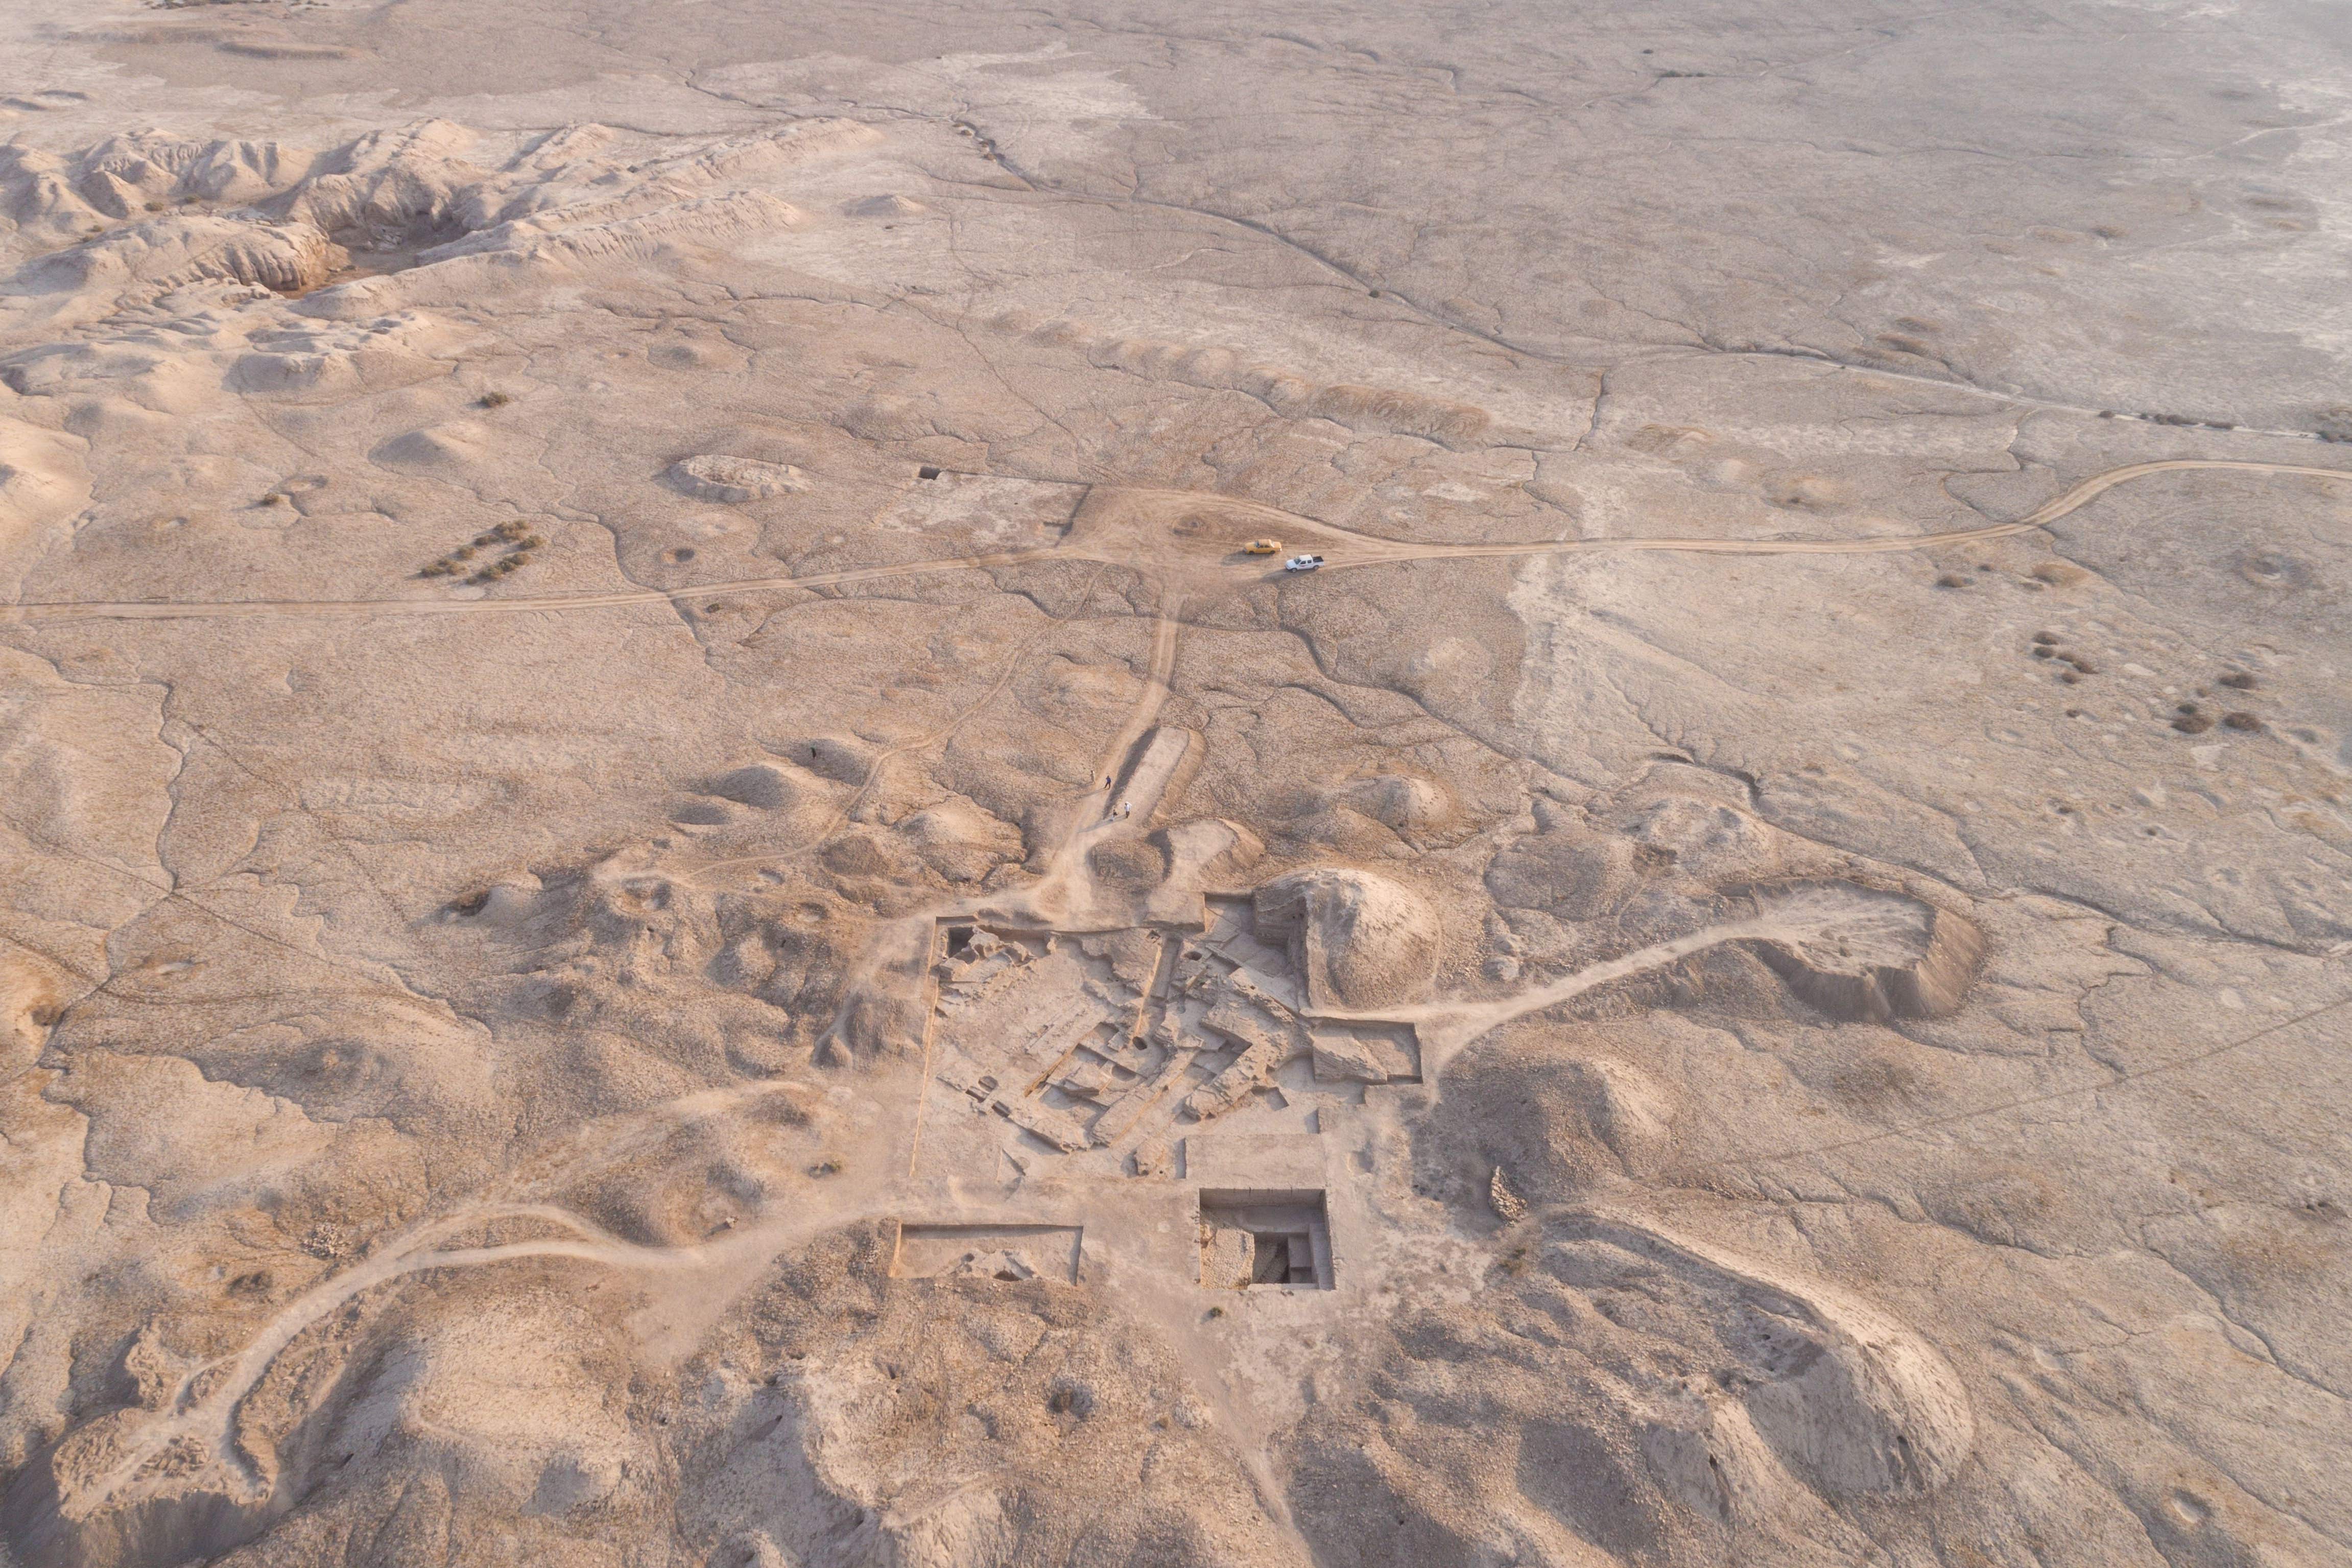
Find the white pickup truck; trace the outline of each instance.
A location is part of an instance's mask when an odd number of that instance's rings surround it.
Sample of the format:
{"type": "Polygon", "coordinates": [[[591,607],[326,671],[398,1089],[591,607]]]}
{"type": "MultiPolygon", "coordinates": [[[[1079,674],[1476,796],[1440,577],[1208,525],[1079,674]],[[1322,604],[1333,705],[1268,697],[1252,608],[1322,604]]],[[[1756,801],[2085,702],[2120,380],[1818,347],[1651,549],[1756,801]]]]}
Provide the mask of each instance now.
{"type": "Polygon", "coordinates": [[[1318,554],[1301,554],[1287,559],[1283,565],[1286,571],[1294,573],[1314,571],[1324,564],[1324,559],[1318,554]]]}

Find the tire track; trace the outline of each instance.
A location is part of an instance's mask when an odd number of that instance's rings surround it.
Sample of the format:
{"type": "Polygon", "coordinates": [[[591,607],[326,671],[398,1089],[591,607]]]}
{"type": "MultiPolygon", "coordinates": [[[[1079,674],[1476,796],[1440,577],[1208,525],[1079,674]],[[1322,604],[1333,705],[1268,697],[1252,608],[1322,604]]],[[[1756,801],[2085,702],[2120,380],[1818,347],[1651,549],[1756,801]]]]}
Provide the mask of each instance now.
{"type": "MultiPolygon", "coordinates": [[[[236,618],[420,616],[548,613],[681,603],[771,591],[815,589],[935,572],[982,570],[1050,559],[1108,559],[1080,545],[862,567],[796,576],[772,576],[667,589],[650,588],[593,594],[469,599],[219,600],[206,601],[40,601],[0,606],[0,621],[152,620],[236,618]]],[[[1900,553],[2010,537],[2047,526],[2121,484],[2162,472],[2211,469],[2352,480],[2352,469],[2230,459],[2172,459],[2125,466],[2093,476],[2018,521],[1941,532],[1848,539],[1725,539],[1638,537],[1465,545],[1416,545],[1376,538],[1235,498],[1207,498],[1314,532],[1350,541],[1363,552],[1360,559],[1334,562],[1326,571],[1360,569],[1393,562],[1611,552],[1654,552],[1757,555],[1900,553]]]]}

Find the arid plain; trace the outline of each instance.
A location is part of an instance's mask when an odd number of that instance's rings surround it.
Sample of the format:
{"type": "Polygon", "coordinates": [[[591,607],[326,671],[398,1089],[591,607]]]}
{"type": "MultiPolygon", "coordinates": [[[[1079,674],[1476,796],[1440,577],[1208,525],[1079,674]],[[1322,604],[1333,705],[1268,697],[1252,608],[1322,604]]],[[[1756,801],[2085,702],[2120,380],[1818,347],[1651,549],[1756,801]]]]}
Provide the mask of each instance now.
{"type": "Polygon", "coordinates": [[[0,1554],[14,1568],[558,1563],[633,1568],[2286,1568],[2352,1562],[2352,31],[2340,9],[2288,0],[1357,6],[1108,0],[1016,9],[702,0],[13,0],[0,23],[0,1554]]]}

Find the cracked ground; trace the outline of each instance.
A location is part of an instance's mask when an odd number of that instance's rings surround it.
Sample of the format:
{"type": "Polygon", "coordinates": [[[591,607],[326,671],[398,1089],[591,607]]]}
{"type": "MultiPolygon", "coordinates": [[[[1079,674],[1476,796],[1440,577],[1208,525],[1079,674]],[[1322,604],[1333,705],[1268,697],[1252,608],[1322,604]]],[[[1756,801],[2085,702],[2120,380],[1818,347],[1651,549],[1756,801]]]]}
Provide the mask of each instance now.
{"type": "Polygon", "coordinates": [[[2328,10],[2290,4],[1319,6],[878,7],[866,3],[17,0],[0,37],[0,1568],[571,1563],[649,1568],[2237,1566],[2352,1563],[2352,395],[2345,389],[2347,31],[2328,10]]]}

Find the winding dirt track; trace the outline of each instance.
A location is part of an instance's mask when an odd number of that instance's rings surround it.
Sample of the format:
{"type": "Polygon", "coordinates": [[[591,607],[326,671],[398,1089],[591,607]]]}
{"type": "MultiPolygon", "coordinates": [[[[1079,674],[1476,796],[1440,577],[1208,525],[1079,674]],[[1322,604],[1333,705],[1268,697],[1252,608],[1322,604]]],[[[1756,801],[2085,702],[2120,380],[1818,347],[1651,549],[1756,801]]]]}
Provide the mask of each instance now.
{"type": "Polygon", "coordinates": [[[1068,552],[1035,551],[863,567],[797,576],[774,576],[667,589],[641,589],[565,595],[466,599],[448,598],[126,602],[80,601],[21,604],[0,607],[0,618],[25,620],[98,618],[117,619],[175,619],[281,616],[408,616],[562,611],[678,603],[770,590],[817,588],[937,571],[981,568],[1071,556],[1068,552]]]}
{"type": "MultiPolygon", "coordinates": [[[[0,620],[32,621],[81,619],[158,620],[289,616],[359,617],[541,613],[684,603],[770,591],[815,589],[940,571],[981,569],[1047,560],[1108,559],[1081,549],[1066,547],[1004,552],[681,586],[563,595],[401,599],[32,602],[0,606],[0,620]]],[[[1360,558],[1333,562],[1327,571],[1365,567],[1399,561],[1612,552],[1668,552],[1722,554],[1871,554],[1909,552],[2002,538],[2038,529],[2068,515],[2112,488],[2151,474],[2189,470],[2230,470],[2352,480],[2352,469],[2224,459],[2177,459],[2125,466],[2085,479],[2021,520],[1970,529],[1934,533],[1832,540],[1628,538],[1465,545],[1416,545],[1360,535],[1261,505],[1222,497],[1202,497],[1295,524],[1312,533],[1347,538],[1361,547],[1360,558]]],[[[1148,568],[1149,563],[1117,563],[1148,568]]]]}
{"type": "MultiPolygon", "coordinates": [[[[240,1352],[211,1361],[184,1376],[163,1409],[116,1452],[83,1502],[110,1500],[154,1478],[149,1466],[175,1438],[195,1437],[210,1463],[224,1468],[234,1489],[258,1497],[268,1487],[236,1450],[236,1417],[240,1403],[294,1339],[356,1296],[404,1275],[553,1257],[643,1271],[689,1271],[738,1258],[772,1256],[839,1217],[791,1214],[715,1240],[680,1247],[645,1247],[615,1237],[567,1210],[539,1203],[486,1204],[418,1226],[356,1266],[322,1280],[286,1307],[240,1352]],[[538,1220],[559,1233],[500,1244],[445,1247],[453,1233],[493,1220],[538,1220]]],[[[35,604],[0,607],[0,617],[19,620],[82,618],[176,619],[283,616],[359,616],[538,612],[662,604],[783,588],[814,588],[931,571],[981,568],[1045,559],[1106,559],[1067,547],[680,588],[532,598],[35,604]]],[[[2352,479],[2352,470],[2244,461],[2176,460],[2127,466],[2088,479],[2017,521],[1936,534],[1843,540],[1622,539],[1466,546],[1420,546],[1360,537],[1364,555],[1334,566],[1370,566],[1391,561],[1626,550],[1753,554],[1893,552],[2005,537],[2047,525],[2120,484],[2158,472],[2210,468],[2352,479]]],[[[1554,983],[1488,1004],[1433,1003],[1381,1016],[1423,1025],[1427,1072],[1489,1028],[1625,975],[1652,969],[1726,942],[1802,938],[1840,921],[1840,909],[1764,910],[1590,966],[1554,983]]],[[[1172,675],[1182,600],[1172,595],[1156,619],[1148,685],[1101,764],[1110,773],[1156,717],[1172,675]]],[[[1108,803],[1099,788],[1091,792],[1055,858],[1055,886],[1069,878],[1086,846],[1121,826],[1095,815],[1108,803]]],[[[690,1096],[664,1110],[671,1116],[738,1093],[690,1096]]],[[[1276,976],[1255,976],[1277,995],[1290,988],[1276,976]]],[[[1344,531],[1293,519],[1320,535],[1344,531]]],[[[1256,503],[1241,503],[1249,511],[1273,513],[1256,503]]]]}
{"type": "MultiPolygon", "coordinates": [[[[238,1407],[277,1359],[299,1335],[366,1290],[408,1275],[534,1258],[566,1258],[630,1271],[702,1271],[775,1257],[826,1226],[857,1215],[795,1210],[702,1243],[673,1247],[646,1246],[611,1235],[575,1213],[544,1203],[485,1204],[417,1226],[355,1266],[323,1279],[279,1310],[239,1352],[204,1363],[185,1374],[163,1410],[121,1445],[107,1469],[92,1479],[83,1501],[103,1500],[157,1476],[150,1463],[177,1438],[194,1437],[206,1457],[240,1488],[266,1491],[267,1484],[239,1452],[235,1430],[238,1407]],[[440,1244],[454,1232],[501,1221],[538,1221],[566,1233],[501,1243],[447,1247],[440,1244]]],[[[887,1197],[860,1214],[887,1208],[887,1197]]]]}
{"type": "Polygon", "coordinates": [[[2239,470],[2352,480],[2352,470],[2239,460],[2177,459],[2130,465],[2087,479],[2020,521],[1930,534],[1882,536],[1843,540],[1709,540],[1628,538],[1568,542],[1544,545],[1459,546],[1414,552],[1418,555],[1486,555],[1609,550],[1754,554],[1844,553],[1851,554],[1890,553],[2005,538],[2042,527],[2074,511],[2111,488],[2150,474],[2185,470],[2239,470]]]}

